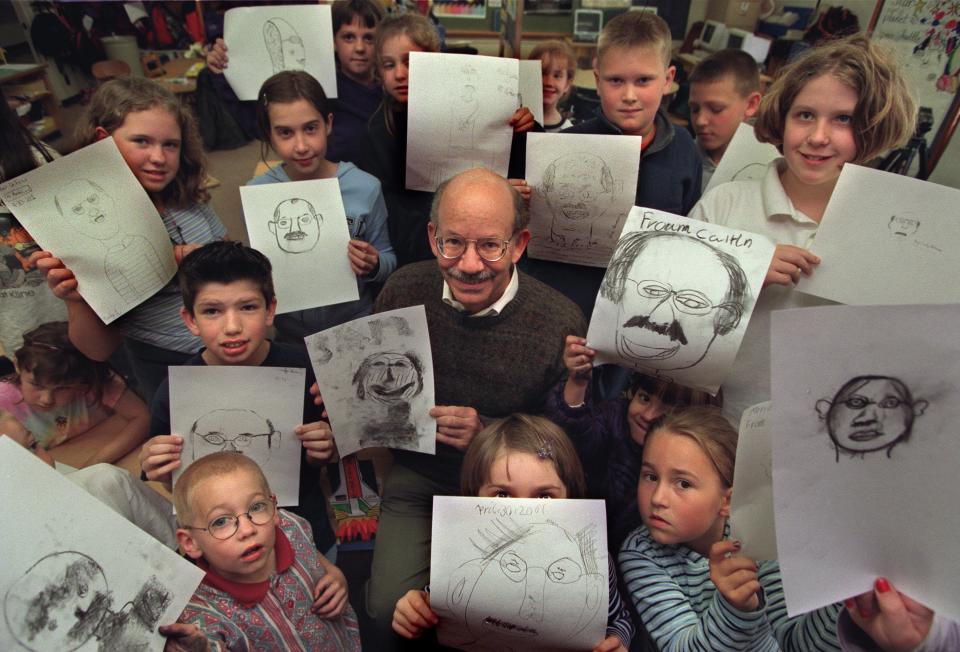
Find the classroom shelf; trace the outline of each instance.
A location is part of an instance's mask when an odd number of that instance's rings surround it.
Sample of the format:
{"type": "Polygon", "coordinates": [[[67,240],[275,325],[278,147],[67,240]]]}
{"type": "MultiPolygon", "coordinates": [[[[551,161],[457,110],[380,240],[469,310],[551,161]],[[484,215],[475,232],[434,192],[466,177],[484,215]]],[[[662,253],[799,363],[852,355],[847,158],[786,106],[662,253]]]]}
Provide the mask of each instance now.
{"type": "Polygon", "coordinates": [[[0,84],[6,97],[17,96],[22,96],[32,103],[39,104],[44,116],[28,126],[35,136],[42,139],[60,131],[62,123],[59,103],[54,94],[47,75],[46,64],[2,64],[0,68],[0,84]]]}

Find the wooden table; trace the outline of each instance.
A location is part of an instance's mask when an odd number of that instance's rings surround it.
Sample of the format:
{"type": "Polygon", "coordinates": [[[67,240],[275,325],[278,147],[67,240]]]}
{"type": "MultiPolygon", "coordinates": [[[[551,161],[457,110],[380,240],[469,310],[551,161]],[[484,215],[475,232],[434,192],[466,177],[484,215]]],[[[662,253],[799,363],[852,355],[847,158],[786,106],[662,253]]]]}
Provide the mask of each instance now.
{"type": "Polygon", "coordinates": [[[202,59],[194,59],[180,58],[173,59],[163,64],[164,74],[153,79],[175,94],[195,93],[197,87],[196,80],[196,76],[188,77],[185,76],[188,70],[196,64],[205,64],[202,59]]]}

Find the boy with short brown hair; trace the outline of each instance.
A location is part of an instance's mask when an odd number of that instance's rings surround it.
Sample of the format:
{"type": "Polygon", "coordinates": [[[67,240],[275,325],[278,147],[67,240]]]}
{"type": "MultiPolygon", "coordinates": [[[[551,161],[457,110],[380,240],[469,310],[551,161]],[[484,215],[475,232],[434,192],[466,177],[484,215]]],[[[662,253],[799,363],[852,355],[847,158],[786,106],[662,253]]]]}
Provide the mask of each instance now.
{"type": "Polygon", "coordinates": [[[345,583],[339,570],[316,551],[308,522],[278,507],[260,467],[251,458],[235,452],[218,452],[199,459],[183,472],[173,489],[178,521],[177,540],[182,551],[207,573],[178,620],[178,625],[162,627],[160,632],[172,637],[193,639],[199,649],[228,650],[361,650],[357,619],[348,602],[345,583]]]}
{"type": "MultiPolygon", "coordinates": [[[[676,70],[670,63],[671,36],[669,27],[661,17],[647,12],[626,12],[615,17],[605,25],[599,38],[594,71],[601,106],[595,117],[563,131],[569,133],[642,136],[641,155],[635,204],[685,216],[699,199],[701,191],[701,160],[691,137],[684,129],[675,129],[661,105],[661,99],[671,90],[676,70]]],[[[601,268],[526,259],[524,270],[563,293],[577,304],[586,315],[590,316],[605,269],[601,268]]]]}
{"type": "Polygon", "coordinates": [[[689,77],[690,87],[689,103],[692,123],[703,160],[702,186],[705,188],[734,135],[740,123],[753,117],[757,111],[761,100],[759,69],[756,62],[751,55],[741,50],[725,49],[714,53],[699,62],[689,77]]]}

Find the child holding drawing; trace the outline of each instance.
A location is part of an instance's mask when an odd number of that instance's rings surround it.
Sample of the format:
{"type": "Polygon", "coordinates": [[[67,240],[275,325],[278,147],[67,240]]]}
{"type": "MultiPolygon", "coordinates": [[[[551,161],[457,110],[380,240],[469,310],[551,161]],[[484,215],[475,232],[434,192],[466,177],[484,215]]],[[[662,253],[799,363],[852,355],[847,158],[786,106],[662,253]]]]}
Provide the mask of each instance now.
{"type": "Polygon", "coordinates": [[[770,398],[769,314],[774,310],[824,304],[822,300],[792,291],[801,275],[810,275],[821,260],[808,251],[844,164],[867,162],[882,152],[906,142],[914,129],[916,108],[894,57],[865,36],[852,36],[814,48],[783,69],[762,100],[755,125],[758,140],[776,145],[784,155],[770,164],[763,179],[732,182],[713,189],[691,210],[690,217],[768,236],[778,244],[733,369],[723,387],[725,414],[736,423],[745,408],[770,398]]]}
{"type": "Polygon", "coordinates": [[[348,162],[335,163],[325,157],[333,120],[323,88],[315,78],[303,71],[284,71],[269,78],[261,87],[256,104],[258,135],[265,150],[268,145],[281,157],[282,163],[250,181],[250,185],[333,178],[338,180],[351,238],[346,253],[357,279],[360,298],[355,301],[279,315],[275,326],[284,339],[301,344],[306,336],[370,313],[375,295],[375,283],[383,283],[396,267],[396,259],[387,230],[387,214],[379,180],[348,162]]]}
{"type": "Polygon", "coordinates": [[[613,550],[618,549],[623,537],[638,524],[635,498],[644,440],[648,431],[659,418],[673,409],[693,405],[722,405],[722,400],[703,392],[678,385],[667,380],[638,373],[632,374],[626,395],[608,400],[599,400],[591,390],[592,362],[596,352],[586,345],[586,339],[575,335],[566,337],[563,359],[568,374],[547,397],[543,414],[563,428],[573,443],[586,472],[587,490],[586,497],[604,499],[607,506],[608,545],[613,550]]]}
{"type": "MultiPolygon", "coordinates": [[[[548,498],[559,499],[584,497],[585,481],[580,461],[570,441],[561,429],[543,417],[515,414],[492,423],[481,431],[470,444],[464,459],[461,474],[461,494],[468,496],[523,498],[548,498]]],[[[393,616],[393,628],[396,633],[408,639],[418,638],[439,623],[438,615],[430,608],[428,591],[410,590],[398,600],[393,616]]],[[[634,627],[619,595],[616,573],[611,559],[609,570],[609,594],[607,636],[594,648],[594,652],[626,651],[634,634],[634,627]]]]}
{"type": "MultiPolygon", "coordinates": [[[[334,559],[336,552],[333,535],[326,509],[326,500],[319,483],[319,468],[335,455],[332,433],[308,389],[316,381],[304,347],[283,343],[273,343],[267,337],[277,308],[270,262],[263,254],[238,242],[215,242],[198,249],[183,258],[178,275],[182,297],[181,316],[188,329],[202,339],[205,348],[185,362],[185,366],[248,366],[302,368],[306,370],[302,421],[295,431],[302,444],[302,458],[300,468],[300,499],[297,513],[311,523],[315,543],[334,559]]],[[[140,460],[143,478],[169,484],[173,470],[180,466],[185,433],[171,434],[170,418],[169,385],[165,378],[158,389],[151,406],[150,439],[141,447],[140,460]]]]}
{"type": "Polygon", "coordinates": [[[47,449],[82,436],[104,438],[105,444],[92,452],[80,466],[84,467],[103,462],[114,463],[145,440],[150,415],[146,405],[126,384],[107,362],[97,362],[86,357],[69,341],[66,322],[50,322],[23,334],[24,343],[15,353],[16,374],[0,379],[0,408],[9,413],[31,432],[38,446],[47,449]]]}
{"type": "Polygon", "coordinates": [[[835,623],[840,608],[836,605],[788,619],[777,561],[758,562],[739,554],[740,542],[726,540],[737,438],[737,432],[715,407],[700,406],[672,412],[646,437],[637,498],[643,524],[627,536],[618,556],[618,565],[627,591],[646,629],[660,649],[682,650],[719,649],[779,650],[784,649],[825,650],[838,649],[835,623]]]}
{"type": "MultiPolygon", "coordinates": [[[[125,161],[158,210],[168,233],[177,261],[198,245],[226,238],[226,229],[207,202],[210,195],[203,189],[205,161],[194,118],[172,93],[152,81],[137,77],[122,77],[103,84],[97,89],[76,127],[76,144],[83,146],[112,136],[125,161]]],[[[79,294],[74,274],[52,252],[39,252],[30,257],[46,275],[48,285],[67,305],[71,341],[86,355],[96,360],[105,360],[125,341],[141,393],[148,402],[165,374],[167,365],[182,363],[200,347],[200,341],[185,328],[179,318],[179,292],[173,282],[109,326],[105,325],[79,294]]]]}
{"type": "MultiPolygon", "coordinates": [[[[368,127],[367,157],[360,162],[360,166],[380,180],[387,205],[389,233],[400,266],[413,262],[433,259],[426,228],[434,193],[405,189],[407,144],[407,106],[409,95],[409,53],[414,52],[439,52],[439,38],[436,31],[426,18],[413,12],[388,16],[378,27],[375,42],[375,53],[379,75],[383,83],[384,101],[371,118],[368,127]]],[[[531,130],[535,124],[530,110],[522,106],[510,119],[515,135],[531,130]]],[[[511,176],[523,177],[512,172],[523,164],[520,149],[515,146],[511,163],[511,176]]],[[[511,181],[529,198],[529,189],[521,179],[511,181]]]]}

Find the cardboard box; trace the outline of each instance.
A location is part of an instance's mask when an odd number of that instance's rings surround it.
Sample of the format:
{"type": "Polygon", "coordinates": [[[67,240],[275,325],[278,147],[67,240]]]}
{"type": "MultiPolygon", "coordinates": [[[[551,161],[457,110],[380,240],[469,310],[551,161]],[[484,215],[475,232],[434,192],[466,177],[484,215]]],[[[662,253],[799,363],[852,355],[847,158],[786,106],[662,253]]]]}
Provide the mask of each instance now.
{"type": "Polygon", "coordinates": [[[756,28],[761,9],[761,0],[709,0],[705,18],[722,22],[729,28],[740,28],[754,33],[756,28]]]}

